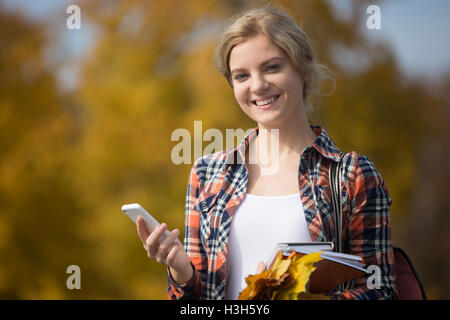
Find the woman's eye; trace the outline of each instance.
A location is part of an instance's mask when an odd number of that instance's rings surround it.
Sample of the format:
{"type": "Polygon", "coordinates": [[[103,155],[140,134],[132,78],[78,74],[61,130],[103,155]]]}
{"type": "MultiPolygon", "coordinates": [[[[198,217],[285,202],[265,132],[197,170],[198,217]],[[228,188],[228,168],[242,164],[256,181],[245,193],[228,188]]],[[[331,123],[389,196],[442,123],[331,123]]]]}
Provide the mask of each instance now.
{"type": "Polygon", "coordinates": [[[276,70],[278,70],[280,66],[277,64],[273,64],[275,65],[269,65],[267,66],[267,70],[271,71],[276,70]]]}
{"type": "Polygon", "coordinates": [[[244,74],[237,74],[234,76],[234,80],[239,81],[241,81],[245,79],[246,75],[244,74]]]}

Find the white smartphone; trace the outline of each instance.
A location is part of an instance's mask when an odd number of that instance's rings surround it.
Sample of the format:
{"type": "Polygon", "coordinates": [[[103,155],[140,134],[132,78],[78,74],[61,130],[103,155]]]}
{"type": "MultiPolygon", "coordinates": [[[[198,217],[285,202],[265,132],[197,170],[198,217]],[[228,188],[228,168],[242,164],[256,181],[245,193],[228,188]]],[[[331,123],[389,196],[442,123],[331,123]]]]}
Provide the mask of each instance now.
{"type": "MultiPolygon", "coordinates": [[[[136,223],[136,219],[140,214],[147,225],[148,230],[153,230],[161,224],[152,216],[140,205],[136,203],[132,204],[126,204],[122,206],[122,210],[130,219],[136,223]]],[[[168,235],[169,233],[166,228],[164,235],[168,235]]]]}

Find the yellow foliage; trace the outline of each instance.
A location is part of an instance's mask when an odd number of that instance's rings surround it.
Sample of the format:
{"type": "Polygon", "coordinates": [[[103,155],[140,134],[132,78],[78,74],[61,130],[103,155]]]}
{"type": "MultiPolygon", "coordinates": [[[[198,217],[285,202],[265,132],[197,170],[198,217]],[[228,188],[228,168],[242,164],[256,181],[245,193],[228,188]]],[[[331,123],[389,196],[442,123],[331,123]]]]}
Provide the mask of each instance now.
{"type": "Polygon", "coordinates": [[[321,252],[312,253],[307,255],[302,255],[295,252],[291,253],[288,258],[283,258],[281,251],[271,269],[255,275],[251,275],[246,278],[247,286],[241,293],[238,298],[240,300],[261,300],[265,299],[276,300],[306,300],[319,299],[324,300],[329,298],[321,295],[310,294],[307,289],[307,285],[309,281],[310,276],[315,269],[314,264],[322,259],[320,256],[321,252]]]}
{"type": "MultiPolygon", "coordinates": [[[[119,209],[124,202],[140,202],[172,229],[184,227],[184,197],[191,164],[177,165],[171,162],[171,132],[182,127],[192,132],[194,120],[203,120],[203,129],[246,129],[256,126],[240,109],[227,82],[214,68],[212,59],[220,30],[219,26],[229,17],[245,8],[233,1],[148,1],[126,0],[111,3],[82,0],[81,4],[84,20],[99,29],[91,34],[95,40],[76,64],[79,69],[78,83],[74,91],[59,90],[60,68],[75,63],[67,50],[51,50],[54,65],[49,69],[46,48],[59,47],[54,41],[60,36],[47,34],[47,30],[65,31],[51,27],[52,20],[43,15],[39,23],[0,7],[0,48],[0,190],[0,297],[10,299],[84,298],[91,299],[117,298],[162,299],[166,297],[166,276],[164,268],[147,258],[133,226],[119,209]],[[78,292],[67,290],[65,268],[74,262],[83,268],[83,290],[78,292]]],[[[394,61],[386,50],[373,50],[356,30],[358,15],[345,23],[334,17],[327,1],[279,1],[304,25],[314,48],[325,65],[336,66],[330,55],[336,44],[351,47],[365,55],[373,66],[356,74],[338,68],[337,90],[323,101],[325,105],[309,118],[309,123],[322,125],[343,151],[355,150],[372,158],[386,180],[393,203],[392,217],[402,219],[410,217],[421,220],[421,205],[418,212],[407,210],[415,187],[433,185],[436,200],[427,205],[430,212],[446,212],[439,207],[446,194],[446,171],[425,169],[424,184],[413,183],[421,177],[419,168],[431,168],[436,159],[447,159],[438,153],[429,158],[430,151],[444,152],[448,135],[447,109],[424,91],[421,85],[403,85],[394,61]],[[428,148],[420,147],[423,136],[434,143],[428,148]]],[[[316,299],[322,297],[305,292],[314,263],[294,257],[280,260],[271,271],[249,277],[245,297],[255,299],[316,299]]],[[[440,226],[444,216],[435,215],[430,225],[440,226]]],[[[363,12],[364,3],[355,3],[355,12],[363,12]]],[[[446,291],[431,288],[437,297],[446,291]]],[[[258,2],[251,0],[245,6],[256,6],[258,2]]],[[[442,100],[449,95],[445,89],[442,100]]],[[[83,34],[91,35],[87,27],[83,34]]]]}

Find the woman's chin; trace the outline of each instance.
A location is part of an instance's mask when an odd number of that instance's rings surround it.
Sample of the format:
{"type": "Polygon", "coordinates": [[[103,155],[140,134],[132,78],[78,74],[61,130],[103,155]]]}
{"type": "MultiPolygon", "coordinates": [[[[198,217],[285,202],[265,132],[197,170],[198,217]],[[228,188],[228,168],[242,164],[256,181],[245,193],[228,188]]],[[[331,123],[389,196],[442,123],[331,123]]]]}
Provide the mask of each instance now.
{"type": "Polygon", "coordinates": [[[257,122],[259,126],[261,126],[267,128],[279,128],[281,125],[283,121],[280,118],[273,115],[268,115],[266,116],[262,116],[254,117],[253,120],[257,122]]]}

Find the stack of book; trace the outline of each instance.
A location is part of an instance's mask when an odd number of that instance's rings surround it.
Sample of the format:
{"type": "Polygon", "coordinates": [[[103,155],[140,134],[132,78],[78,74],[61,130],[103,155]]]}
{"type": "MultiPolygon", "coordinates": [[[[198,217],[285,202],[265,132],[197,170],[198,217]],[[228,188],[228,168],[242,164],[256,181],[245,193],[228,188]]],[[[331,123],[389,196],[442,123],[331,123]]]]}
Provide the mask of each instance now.
{"type": "Polygon", "coordinates": [[[266,261],[266,268],[270,269],[273,265],[280,251],[282,252],[283,257],[287,257],[294,251],[301,256],[306,255],[310,253],[322,251],[320,256],[322,259],[314,265],[317,269],[310,275],[309,290],[312,293],[320,293],[327,292],[337,287],[341,284],[353,279],[363,277],[367,272],[362,258],[358,256],[348,254],[333,252],[334,246],[333,242],[305,242],[301,243],[278,243],[269,257],[266,261]]]}

